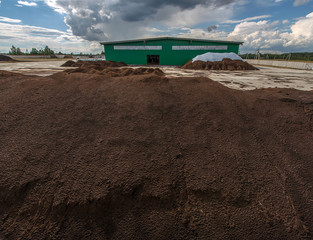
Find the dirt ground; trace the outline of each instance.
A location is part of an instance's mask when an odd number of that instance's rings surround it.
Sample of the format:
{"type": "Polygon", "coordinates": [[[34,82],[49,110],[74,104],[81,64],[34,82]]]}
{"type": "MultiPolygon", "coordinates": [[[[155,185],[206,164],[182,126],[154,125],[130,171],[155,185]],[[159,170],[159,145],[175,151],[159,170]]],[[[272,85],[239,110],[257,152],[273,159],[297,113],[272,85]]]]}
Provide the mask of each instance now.
{"type": "Polygon", "coordinates": [[[69,69],[47,77],[30,76],[0,71],[0,239],[198,239],[313,239],[313,233],[313,119],[313,92],[290,89],[264,89],[245,91],[231,89],[204,77],[169,77],[160,70],[107,68],[101,70],[69,69]]]}
{"type": "MultiPolygon", "coordinates": [[[[168,66],[159,66],[165,74],[169,77],[207,77],[228,87],[233,89],[244,90],[250,90],[266,88],[292,88],[300,90],[309,91],[313,91],[312,71],[304,70],[288,69],[260,66],[256,66],[260,71],[238,71],[210,70],[212,71],[204,70],[200,70],[182,69],[178,67],[168,66]]],[[[71,67],[62,67],[62,65],[68,61],[64,60],[58,60],[56,61],[30,62],[4,63],[0,63],[0,70],[8,71],[17,73],[21,73],[25,75],[48,76],[69,69],[76,69],[71,67]]],[[[140,68],[140,66],[127,66],[127,68],[140,68]]],[[[156,66],[152,66],[154,69],[156,66]]]]}
{"type": "Polygon", "coordinates": [[[303,70],[280,68],[261,66],[258,65],[258,71],[232,71],[214,70],[210,71],[204,70],[196,70],[184,69],[169,67],[163,67],[162,69],[168,77],[179,77],[177,76],[186,77],[206,77],[220,83],[229,88],[245,91],[250,90],[268,88],[291,88],[299,90],[308,91],[313,91],[313,84],[312,71],[307,70],[303,70]]]}

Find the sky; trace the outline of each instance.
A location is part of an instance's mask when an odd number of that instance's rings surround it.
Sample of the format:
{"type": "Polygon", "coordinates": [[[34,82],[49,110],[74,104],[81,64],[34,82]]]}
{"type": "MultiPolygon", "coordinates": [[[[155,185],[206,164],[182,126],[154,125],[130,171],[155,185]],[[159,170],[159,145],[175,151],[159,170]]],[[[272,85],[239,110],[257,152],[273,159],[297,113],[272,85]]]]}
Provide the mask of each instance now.
{"type": "Polygon", "coordinates": [[[75,53],[100,53],[103,49],[99,43],[103,41],[126,40],[150,37],[158,37],[165,36],[237,41],[245,42],[240,48],[240,53],[253,53],[259,48],[261,52],[268,53],[299,52],[313,52],[313,0],[177,0],[0,0],[0,52],[9,52],[11,46],[20,47],[22,51],[29,51],[33,48],[41,49],[47,45],[56,52],[75,53]]]}

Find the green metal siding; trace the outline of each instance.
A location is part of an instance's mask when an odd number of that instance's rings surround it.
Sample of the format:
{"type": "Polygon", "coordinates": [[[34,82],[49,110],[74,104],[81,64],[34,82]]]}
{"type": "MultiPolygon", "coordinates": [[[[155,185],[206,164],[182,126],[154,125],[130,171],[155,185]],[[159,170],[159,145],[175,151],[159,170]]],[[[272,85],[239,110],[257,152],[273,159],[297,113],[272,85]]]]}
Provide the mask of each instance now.
{"type": "Polygon", "coordinates": [[[183,65],[196,56],[202,54],[209,52],[223,53],[226,52],[233,52],[238,54],[239,48],[239,44],[234,43],[220,42],[213,42],[180,40],[171,40],[166,39],[162,40],[150,40],[145,43],[142,41],[134,42],[128,43],[130,42],[112,44],[104,45],[105,55],[107,60],[113,61],[124,62],[127,64],[147,65],[147,55],[160,55],[160,65],[183,65]],[[227,45],[229,49],[225,50],[172,50],[172,46],[221,46],[227,45]],[[114,46],[162,46],[162,50],[114,50],[114,46]]]}

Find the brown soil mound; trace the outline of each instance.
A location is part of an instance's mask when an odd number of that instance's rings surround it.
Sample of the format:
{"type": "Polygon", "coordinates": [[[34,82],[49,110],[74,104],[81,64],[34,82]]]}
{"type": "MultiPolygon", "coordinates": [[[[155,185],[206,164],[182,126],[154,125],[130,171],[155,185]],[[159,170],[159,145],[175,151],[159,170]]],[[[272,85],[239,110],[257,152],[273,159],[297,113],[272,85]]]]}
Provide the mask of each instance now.
{"type": "Polygon", "coordinates": [[[206,70],[227,70],[231,71],[240,70],[258,70],[258,69],[246,62],[239,60],[223,59],[222,61],[214,62],[208,62],[198,61],[192,62],[192,60],[191,60],[183,66],[181,67],[184,69],[206,70]]]}
{"type": "Polygon", "coordinates": [[[106,75],[106,77],[115,77],[128,76],[139,75],[154,74],[159,76],[163,76],[164,72],[158,68],[116,68],[108,67],[104,68],[102,67],[94,66],[86,67],[82,66],[76,69],[70,70],[65,71],[68,73],[84,73],[95,74],[106,75]]]}
{"type": "Polygon", "coordinates": [[[62,65],[60,66],[63,67],[72,67],[75,63],[75,61],[69,60],[62,65]]]}
{"type": "Polygon", "coordinates": [[[96,74],[74,73],[63,72],[50,77],[10,76],[0,78],[0,238],[15,239],[312,239],[313,227],[313,160],[313,92],[304,92],[288,89],[268,89],[243,92],[229,89],[206,78],[172,78],[165,81],[164,77],[153,74],[135,75],[114,78],[96,74]]]}
{"type": "Polygon", "coordinates": [[[79,61],[75,62],[71,60],[68,61],[61,66],[64,67],[82,67],[86,68],[103,69],[109,67],[120,67],[127,66],[126,64],[122,62],[106,61],[79,61]]]}
{"type": "Polygon", "coordinates": [[[0,61],[17,61],[8,56],[2,55],[0,55],[0,61]]]}

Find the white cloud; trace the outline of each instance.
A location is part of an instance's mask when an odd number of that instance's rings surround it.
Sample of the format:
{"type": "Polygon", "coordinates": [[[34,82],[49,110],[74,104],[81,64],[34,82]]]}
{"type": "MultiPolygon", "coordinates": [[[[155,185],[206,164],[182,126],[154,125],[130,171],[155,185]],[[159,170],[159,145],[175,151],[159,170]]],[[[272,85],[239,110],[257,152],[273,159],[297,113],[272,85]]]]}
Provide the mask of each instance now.
{"type": "Polygon", "coordinates": [[[16,2],[20,5],[27,6],[37,6],[37,3],[34,2],[24,1],[19,0],[19,1],[16,2]]]}
{"type": "Polygon", "coordinates": [[[230,35],[231,36],[238,36],[255,33],[256,32],[263,32],[272,29],[273,25],[275,25],[278,23],[269,23],[268,21],[262,20],[264,21],[252,22],[244,22],[237,25],[235,27],[233,31],[230,35]]]}
{"type": "Polygon", "coordinates": [[[244,42],[244,46],[243,49],[255,51],[257,49],[264,49],[279,48],[283,46],[285,42],[285,40],[281,38],[281,34],[278,30],[271,29],[272,25],[266,21],[260,21],[262,22],[251,23],[245,26],[237,26],[233,32],[228,36],[234,40],[240,40],[244,42]],[[255,27],[259,30],[254,31],[250,28],[255,27]]]}
{"type": "Polygon", "coordinates": [[[313,48],[313,44],[312,40],[313,36],[313,12],[309,14],[306,17],[299,20],[294,24],[291,27],[291,32],[282,34],[282,37],[286,38],[288,40],[286,44],[285,45],[287,46],[302,47],[308,47],[306,48],[311,49],[313,48]]]}
{"type": "MultiPolygon", "coordinates": [[[[231,40],[244,41],[243,51],[252,52],[257,49],[283,51],[287,52],[290,51],[307,51],[313,48],[313,44],[312,40],[313,36],[313,12],[303,18],[299,19],[292,25],[288,29],[282,30],[276,27],[279,23],[278,21],[270,22],[271,21],[245,22],[237,24],[234,29],[228,36],[231,40]]],[[[289,22],[285,20],[284,24],[288,24],[289,22]]]]}
{"type": "Polygon", "coordinates": [[[22,21],[18,19],[14,19],[5,17],[1,17],[0,15],[0,22],[15,23],[21,23],[22,21]]]}
{"type": "Polygon", "coordinates": [[[291,26],[292,34],[297,36],[311,38],[309,37],[313,37],[313,12],[309,14],[308,14],[305,18],[298,20],[295,24],[291,26]]]}
{"type": "Polygon", "coordinates": [[[294,2],[294,6],[299,6],[307,3],[311,0],[295,0],[294,2]]]}
{"type": "Polygon", "coordinates": [[[60,31],[58,30],[19,24],[3,23],[0,22],[0,33],[5,33],[5,36],[0,34],[0,52],[8,52],[9,48],[12,44],[25,50],[26,48],[29,50],[33,47],[38,49],[43,48],[47,45],[52,49],[56,51],[60,51],[68,53],[73,52],[83,52],[88,53],[93,52],[97,53],[101,51],[102,47],[100,46],[99,42],[90,42],[82,39],[73,35],[70,31],[66,32],[60,31]]]}
{"type": "Polygon", "coordinates": [[[40,1],[45,3],[46,4],[55,11],[61,14],[66,14],[66,10],[62,7],[60,5],[58,2],[60,1],[58,0],[34,0],[39,2],[40,1]]]}
{"type": "Polygon", "coordinates": [[[240,20],[228,20],[224,22],[226,23],[238,23],[250,21],[262,19],[269,18],[272,16],[270,15],[262,15],[260,16],[256,16],[247,18],[240,20]]]}
{"type": "Polygon", "coordinates": [[[214,31],[208,32],[202,29],[196,28],[182,28],[180,33],[176,35],[179,37],[192,38],[204,39],[221,40],[228,40],[228,35],[226,32],[222,31],[214,31]]]}
{"type": "Polygon", "coordinates": [[[276,6],[285,0],[254,0],[256,4],[267,7],[272,6],[276,6]]]}

